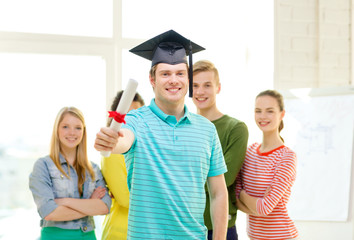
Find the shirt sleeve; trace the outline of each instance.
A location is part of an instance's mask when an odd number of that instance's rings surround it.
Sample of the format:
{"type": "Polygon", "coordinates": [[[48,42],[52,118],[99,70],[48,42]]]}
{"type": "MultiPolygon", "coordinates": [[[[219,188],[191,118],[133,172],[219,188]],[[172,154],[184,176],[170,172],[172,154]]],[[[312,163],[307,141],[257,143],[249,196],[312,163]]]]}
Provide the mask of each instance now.
{"type": "Polygon", "coordinates": [[[124,124],[120,127],[123,129],[127,129],[133,132],[134,136],[134,140],[132,146],[127,152],[129,152],[134,149],[136,141],[136,133],[137,135],[136,129],[138,128],[139,124],[139,119],[138,115],[134,114],[132,114],[132,112],[134,113],[135,111],[136,110],[132,110],[128,113],[127,114],[125,120],[126,120],[126,124],[124,124]]]}
{"type": "Polygon", "coordinates": [[[284,154],[280,162],[275,171],[274,179],[269,188],[268,193],[264,198],[259,198],[257,201],[257,214],[264,216],[270,214],[280,201],[284,198],[285,194],[290,193],[291,188],[294,183],[296,175],[296,156],[294,152],[289,152],[284,154]]]}
{"type": "Polygon", "coordinates": [[[36,161],[33,170],[29,177],[29,187],[32,193],[39,215],[43,219],[58,207],[54,200],[54,195],[52,187],[52,182],[50,176],[49,171],[44,159],[40,159],[36,161]]]}
{"type": "Polygon", "coordinates": [[[228,170],[225,174],[225,179],[227,187],[228,187],[235,183],[235,180],[241,168],[245,158],[245,154],[247,149],[248,138],[249,134],[248,133],[248,129],[245,123],[241,122],[234,126],[231,130],[226,149],[223,149],[224,153],[224,157],[228,170]]]}
{"type": "Polygon", "coordinates": [[[118,205],[128,208],[129,206],[129,192],[127,184],[127,173],[124,160],[124,156],[119,154],[111,154],[111,156],[106,158],[107,157],[102,157],[102,165],[101,163],[102,168],[101,170],[110,192],[112,193],[115,200],[118,205]]]}
{"type": "MultiPolygon", "coordinates": [[[[99,187],[100,186],[106,188],[106,183],[100,170],[98,166],[95,164],[94,166],[96,170],[95,172],[96,176],[95,178],[96,178],[95,188],[99,187]]],[[[111,206],[111,199],[109,195],[109,194],[107,189],[105,196],[102,198],[101,199],[106,205],[108,208],[109,210],[111,206]]]]}

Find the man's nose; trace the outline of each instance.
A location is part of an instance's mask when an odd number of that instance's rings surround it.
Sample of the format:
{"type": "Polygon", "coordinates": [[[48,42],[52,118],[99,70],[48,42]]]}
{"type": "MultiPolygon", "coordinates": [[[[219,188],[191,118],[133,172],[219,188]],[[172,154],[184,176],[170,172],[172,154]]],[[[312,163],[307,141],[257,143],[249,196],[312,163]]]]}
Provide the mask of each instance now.
{"type": "Polygon", "coordinates": [[[170,84],[176,84],[177,82],[177,76],[175,74],[171,74],[169,81],[170,84]]]}

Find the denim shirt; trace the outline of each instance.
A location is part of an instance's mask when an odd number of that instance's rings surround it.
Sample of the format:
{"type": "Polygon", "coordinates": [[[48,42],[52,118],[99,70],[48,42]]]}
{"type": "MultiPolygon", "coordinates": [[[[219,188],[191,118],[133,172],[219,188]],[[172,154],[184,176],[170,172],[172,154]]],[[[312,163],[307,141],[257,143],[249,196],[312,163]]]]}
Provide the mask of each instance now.
{"type": "MultiPolygon", "coordinates": [[[[32,172],[29,177],[29,187],[32,193],[39,214],[41,218],[40,225],[42,227],[57,227],[65,229],[80,229],[86,233],[95,229],[94,221],[92,216],[87,216],[82,218],[69,221],[48,221],[43,219],[58,207],[54,200],[57,198],[81,198],[78,189],[78,176],[75,169],[67,163],[63,156],[60,153],[60,162],[63,169],[70,177],[69,179],[63,174],[60,171],[56,166],[50,156],[38,159],[35,163],[32,172]],[[70,167],[70,176],[68,173],[68,167],[70,167]]],[[[95,178],[93,182],[91,176],[87,170],[86,173],[86,179],[83,186],[83,199],[89,199],[95,189],[99,186],[105,187],[106,185],[100,170],[97,164],[91,162],[95,174],[95,178]]],[[[101,199],[110,210],[111,200],[107,190],[106,195],[101,199]]]]}

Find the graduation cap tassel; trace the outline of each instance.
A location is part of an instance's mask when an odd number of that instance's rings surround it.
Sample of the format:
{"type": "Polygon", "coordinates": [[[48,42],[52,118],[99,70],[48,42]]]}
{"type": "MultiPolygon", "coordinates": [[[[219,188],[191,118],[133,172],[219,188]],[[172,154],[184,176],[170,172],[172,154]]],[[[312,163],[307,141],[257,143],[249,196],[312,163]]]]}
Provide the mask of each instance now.
{"type": "Polygon", "coordinates": [[[190,40],[189,43],[189,97],[193,98],[193,67],[192,50],[192,45],[190,40]]]}

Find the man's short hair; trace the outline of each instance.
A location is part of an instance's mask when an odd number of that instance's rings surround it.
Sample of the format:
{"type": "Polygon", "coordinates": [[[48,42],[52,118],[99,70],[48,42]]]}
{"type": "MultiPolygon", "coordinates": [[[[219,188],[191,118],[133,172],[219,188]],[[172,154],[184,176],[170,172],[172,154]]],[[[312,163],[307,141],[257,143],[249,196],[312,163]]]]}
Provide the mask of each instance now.
{"type": "Polygon", "coordinates": [[[217,86],[220,83],[218,71],[214,64],[211,62],[207,60],[201,60],[197,62],[193,65],[193,75],[195,75],[201,72],[205,72],[209,71],[214,72],[214,76],[216,81],[217,86]]]}

